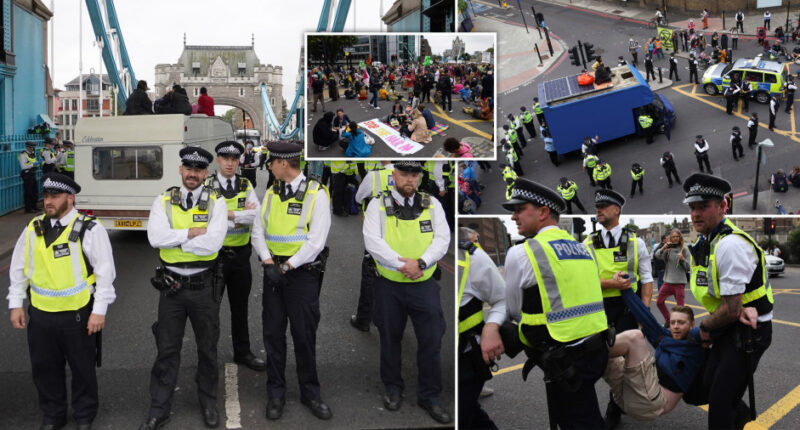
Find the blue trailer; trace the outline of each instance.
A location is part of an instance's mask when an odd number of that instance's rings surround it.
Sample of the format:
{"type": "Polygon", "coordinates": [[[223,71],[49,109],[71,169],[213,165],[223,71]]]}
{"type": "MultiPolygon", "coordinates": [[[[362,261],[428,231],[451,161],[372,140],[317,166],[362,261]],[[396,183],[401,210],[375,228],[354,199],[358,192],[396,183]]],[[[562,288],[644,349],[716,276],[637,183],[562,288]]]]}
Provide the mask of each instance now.
{"type": "Polygon", "coordinates": [[[625,65],[611,69],[612,77],[610,84],[579,85],[577,81],[578,75],[574,75],[544,82],[538,85],[538,95],[541,108],[559,154],[564,154],[581,149],[585,136],[599,136],[598,143],[610,141],[625,136],[641,133],[638,118],[640,111],[644,110],[652,115],[657,131],[666,134],[668,139],[676,118],[673,107],[663,95],[653,93],[644,78],[635,67],[625,65]]]}

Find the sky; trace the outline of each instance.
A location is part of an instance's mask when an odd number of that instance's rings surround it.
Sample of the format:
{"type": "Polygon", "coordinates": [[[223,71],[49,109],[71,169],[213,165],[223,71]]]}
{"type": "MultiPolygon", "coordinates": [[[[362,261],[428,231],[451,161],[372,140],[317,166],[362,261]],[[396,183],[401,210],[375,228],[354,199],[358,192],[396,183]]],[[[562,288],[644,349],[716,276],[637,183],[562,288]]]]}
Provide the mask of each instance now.
{"type": "Polygon", "coordinates": [[[432,33],[424,36],[429,42],[431,49],[434,54],[441,54],[444,50],[452,48],[452,42],[457,36],[464,41],[466,52],[473,53],[476,51],[484,51],[488,48],[494,46],[494,34],[465,34],[459,33],[458,35],[450,33],[439,34],[432,33]]]}
{"type": "MultiPolygon", "coordinates": [[[[255,38],[255,51],[261,63],[283,66],[284,97],[289,105],[294,98],[300,51],[305,31],[315,31],[324,0],[241,0],[233,2],[223,2],[216,0],[160,0],[122,0],[114,3],[136,78],[153,83],[155,64],[176,62],[182,53],[184,32],[189,45],[250,45],[252,32],[255,38]]],[[[84,0],[57,0],[42,0],[46,5],[54,9],[54,16],[51,22],[54,26],[54,87],[61,89],[79,74],[79,40],[83,41],[83,73],[88,74],[92,68],[98,73],[100,64],[100,51],[94,44],[94,36],[84,0]],[[79,7],[83,8],[83,38],[79,37],[79,7]]],[[[344,31],[381,31],[380,0],[353,0],[344,31]]],[[[391,8],[392,0],[383,0],[384,12],[391,8]]]]}

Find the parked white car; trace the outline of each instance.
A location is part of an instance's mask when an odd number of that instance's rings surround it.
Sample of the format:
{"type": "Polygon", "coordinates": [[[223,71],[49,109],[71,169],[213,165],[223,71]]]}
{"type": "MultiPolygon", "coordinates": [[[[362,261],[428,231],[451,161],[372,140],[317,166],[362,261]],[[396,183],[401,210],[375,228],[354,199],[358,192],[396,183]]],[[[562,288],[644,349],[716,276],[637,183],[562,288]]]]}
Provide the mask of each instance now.
{"type": "Polygon", "coordinates": [[[774,256],[770,255],[765,255],[765,258],[767,267],[767,271],[769,276],[776,276],[784,272],[784,260],[779,257],[774,256]]]}

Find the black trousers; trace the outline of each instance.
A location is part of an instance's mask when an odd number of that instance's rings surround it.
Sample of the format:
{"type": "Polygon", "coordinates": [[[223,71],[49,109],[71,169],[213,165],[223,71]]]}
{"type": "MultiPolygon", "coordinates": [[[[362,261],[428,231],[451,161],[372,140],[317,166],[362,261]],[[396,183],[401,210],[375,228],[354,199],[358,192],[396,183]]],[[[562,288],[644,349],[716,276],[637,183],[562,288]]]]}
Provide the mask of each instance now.
{"type": "Polygon", "coordinates": [[[609,297],[603,299],[603,302],[609,327],[612,325],[614,326],[617,334],[629,330],[638,328],[638,323],[632,313],[626,306],[622,298],[620,297],[609,297]]]}
{"type": "Polygon", "coordinates": [[[518,135],[518,140],[512,143],[511,144],[511,145],[519,158],[523,158],[524,154],[522,150],[522,146],[520,144],[520,140],[518,135]]]}
{"type": "Polygon", "coordinates": [[[605,189],[613,189],[610,177],[609,177],[604,180],[600,180],[596,181],[596,183],[600,188],[605,189]]]}
{"type": "Polygon", "coordinates": [[[319,296],[320,288],[318,273],[300,267],[285,274],[289,283],[287,287],[274,286],[265,276],[263,286],[263,308],[262,317],[264,341],[267,358],[267,398],[284,398],[286,391],[285,371],[287,351],[286,336],[287,324],[289,325],[293,343],[301,398],[309,400],[321,400],[320,388],[316,365],[316,333],[320,318],[319,296]]]}
{"type": "Polygon", "coordinates": [[[605,429],[605,424],[599,408],[595,385],[604,372],[608,361],[608,352],[606,348],[601,348],[576,360],[574,364],[577,372],[581,377],[582,383],[576,392],[566,391],[553,382],[548,390],[548,403],[553,406],[553,419],[560,429],[605,429]]]}
{"type": "Polygon", "coordinates": [[[709,158],[707,152],[700,155],[696,155],[696,157],[700,171],[700,172],[704,172],[706,170],[708,170],[709,174],[713,172],[710,166],[709,158]],[[704,171],[704,166],[705,166],[705,170],[704,171]]]}
{"type": "Polygon", "coordinates": [[[253,249],[249,243],[243,246],[228,248],[234,255],[223,260],[224,288],[227,292],[231,316],[231,334],[233,346],[234,357],[243,357],[252,354],[250,343],[248,321],[248,303],[251,290],[252,278],[250,263],[250,257],[253,249]]]}
{"type": "Polygon", "coordinates": [[[642,178],[638,180],[632,180],[631,191],[630,196],[634,196],[637,185],[641,194],[643,194],[643,178],[642,178]]]}
{"type": "Polygon", "coordinates": [[[674,167],[665,168],[665,173],[667,178],[670,185],[673,183],[672,178],[674,175],[675,181],[679,184],[681,184],[681,180],[678,176],[677,169],[674,167]]]}
{"type": "Polygon", "coordinates": [[[742,93],[741,97],[743,102],[743,108],[745,112],[749,112],[750,93],[746,93],[742,93]]]}
{"type": "Polygon", "coordinates": [[[524,176],[524,172],[522,167],[521,164],[521,160],[517,161],[518,162],[513,163],[513,169],[515,173],[519,176],[524,176]]]}
{"type": "Polygon", "coordinates": [[[43,424],[58,424],[64,422],[67,416],[67,394],[65,365],[69,364],[71,376],[71,404],[74,418],[77,423],[91,423],[97,414],[98,406],[98,387],[95,370],[96,358],[96,335],[87,335],[87,324],[92,307],[92,301],[79,310],[64,312],[46,312],[30,306],[28,310],[29,318],[27,333],[33,380],[38,393],[39,405],[43,415],[43,424]]]}
{"type": "Polygon", "coordinates": [[[649,82],[650,78],[651,75],[654,81],[656,78],[653,68],[646,68],[646,81],[649,82]]]}
{"type": "Polygon", "coordinates": [[[794,93],[787,93],[786,98],[786,107],[785,112],[789,114],[793,106],[794,93]]]}
{"type": "Polygon", "coordinates": [[[442,107],[443,111],[453,110],[452,109],[452,93],[449,91],[443,91],[441,92],[442,98],[442,107]]]}
{"type": "Polygon", "coordinates": [[[726,113],[728,114],[732,114],[733,109],[736,109],[736,105],[738,102],[738,97],[734,96],[729,96],[727,97],[726,98],[726,113]]]}
{"type": "Polygon", "coordinates": [[[430,102],[430,88],[423,88],[422,91],[422,95],[420,99],[420,102],[425,102],[427,99],[427,102],[430,102]]]}
{"type": "Polygon", "coordinates": [[[356,314],[357,323],[363,327],[371,325],[372,320],[372,311],[374,299],[374,294],[373,290],[376,277],[376,268],[374,260],[370,254],[365,251],[361,269],[361,274],[360,291],[356,314]]]}
{"type": "Polygon", "coordinates": [[[38,186],[36,178],[36,170],[34,168],[27,171],[22,172],[21,176],[23,183],[24,200],[25,210],[29,211],[33,211],[37,209],[38,193],[38,186]]]}
{"type": "Polygon", "coordinates": [[[769,124],[768,126],[769,130],[773,130],[775,126],[775,124],[776,114],[774,114],[770,112],[769,117],[769,124]]]}
{"type": "Polygon", "coordinates": [[[482,171],[486,171],[492,168],[488,161],[477,161],[478,164],[482,170],[482,171]]]}
{"type": "Polygon", "coordinates": [[[49,164],[45,163],[43,164],[42,165],[42,172],[43,176],[48,173],[56,171],[55,164],[49,164]]]}
{"type": "MultiPolygon", "coordinates": [[[[737,407],[747,387],[747,377],[748,373],[746,357],[743,351],[737,350],[736,343],[737,329],[731,328],[718,337],[712,333],[713,341],[713,347],[705,367],[704,382],[709,389],[709,406],[708,425],[710,429],[729,429],[734,428],[737,407]]],[[[772,322],[768,321],[759,324],[754,334],[753,373],[756,370],[759,360],[771,343],[772,329],[772,322]]],[[[741,325],[737,323],[732,327],[741,325]]]]}
{"type": "Polygon", "coordinates": [[[573,213],[572,208],[572,203],[574,203],[577,207],[579,209],[585,214],[587,213],[578,196],[576,192],[572,199],[566,200],[565,200],[567,207],[567,214],[571,214],[573,213]]]}
{"type": "Polygon", "coordinates": [[[217,346],[220,330],[218,297],[214,297],[213,288],[207,287],[200,290],[181,289],[176,295],[170,297],[164,292],[160,293],[158,309],[158,320],[153,326],[157,349],[157,357],[151,372],[150,386],[151,402],[149,417],[162,417],[170,414],[173,394],[177,384],[186,320],[190,320],[197,345],[198,363],[195,378],[197,385],[199,402],[202,408],[216,408],[218,380],[217,346]]]}
{"type": "Polygon", "coordinates": [[[755,146],[756,146],[756,140],[758,132],[758,130],[756,126],[753,130],[749,129],[748,138],[748,147],[751,148],[755,146]]]}
{"type": "Polygon", "coordinates": [[[417,394],[418,402],[428,405],[436,405],[440,403],[439,395],[442,389],[441,375],[441,342],[446,326],[440,301],[440,285],[432,278],[422,282],[404,283],[390,281],[382,277],[378,277],[375,282],[373,319],[379,331],[381,356],[380,363],[380,373],[382,382],[388,392],[403,392],[405,387],[401,373],[402,365],[402,357],[401,344],[407,321],[410,316],[417,342],[418,389],[417,394]]]}
{"type": "Polygon", "coordinates": [[[737,160],[739,158],[744,156],[743,147],[741,143],[741,141],[733,141],[732,144],[732,150],[734,159],[737,160]]]}
{"type": "Polygon", "coordinates": [[[241,168],[242,176],[243,176],[249,180],[252,184],[253,187],[255,188],[257,184],[256,181],[256,169],[254,168],[241,168]]]}
{"type": "Polygon", "coordinates": [[[469,360],[460,353],[459,360],[459,368],[458,382],[459,386],[458,399],[458,420],[460,429],[478,429],[482,430],[489,429],[496,430],[497,428],[495,424],[481,406],[479,402],[479,398],[485,382],[476,374],[469,360]]]}
{"type": "Polygon", "coordinates": [[[516,131],[518,135],[519,141],[521,145],[523,148],[527,147],[527,141],[524,134],[524,130],[523,127],[519,127],[521,128],[516,128],[516,131]]]}
{"type": "Polygon", "coordinates": [[[690,83],[693,82],[696,84],[699,84],[698,76],[698,72],[696,68],[690,68],[689,71],[689,79],[690,83]]]}
{"type": "Polygon", "coordinates": [[[646,143],[650,144],[654,142],[655,126],[651,125],[652,126],[648,127],[643,130],[645,134],[646,139],[646,143]]]}
{"type": "Polygon", "coordinates": [[[525,128],[532,139],[537,137],[536,127],[535,126],[532,120],[531,122],[527,123],[523,123],[525,128]]]}
{"type": "Polygon", "coordinates": [[[588,176],[591,186],[596,186],[596,183],[593,176],[593,168],[585,168],[585,170],[588,176]]]}
{"type": "Polygon", "coordinates": [[[331,188],[332,212],[337,215],[341,215],[346,212],[346,195],[345,190],[347,182],[347,175],[343,172],[338,173],[333,173],[331,176],[331,188]]]}
{"type": "Polygon", "coordinates": [[[678,72],[677,67],[671,66],[670,65],[669,74],[669,79],[672,79],[673,73],[676,81],[680,81],[680,79],[678,75],[678,72]]]}

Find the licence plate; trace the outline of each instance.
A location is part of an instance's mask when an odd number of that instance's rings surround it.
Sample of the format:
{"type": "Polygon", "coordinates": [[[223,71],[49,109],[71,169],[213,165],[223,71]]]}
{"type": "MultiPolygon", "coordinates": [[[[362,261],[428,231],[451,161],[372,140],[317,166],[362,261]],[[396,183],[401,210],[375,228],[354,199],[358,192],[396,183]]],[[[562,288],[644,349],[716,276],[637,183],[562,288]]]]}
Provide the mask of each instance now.
{"type": "Polygon", "coordinates": [[[142,220],[121,220],[119,219],[114,221],[114,226],[118,228],[142,228],[142,220]]]}

